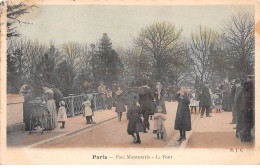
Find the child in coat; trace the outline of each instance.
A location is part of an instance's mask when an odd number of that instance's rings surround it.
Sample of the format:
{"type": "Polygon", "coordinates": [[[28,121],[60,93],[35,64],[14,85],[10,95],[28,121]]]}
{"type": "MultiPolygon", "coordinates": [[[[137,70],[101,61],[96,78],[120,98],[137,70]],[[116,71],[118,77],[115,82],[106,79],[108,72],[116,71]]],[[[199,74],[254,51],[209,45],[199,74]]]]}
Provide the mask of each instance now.
{"type": "Polygon", "coordinates": [[[221,113],[222,104],[222,100],[220,96],[218,95],[217,94],[216,98],[215,102],[214,100],[215,104],[216,113],[221,113]]]}
{"type": "Polygon", "coordinates": [[[85,98],[83,103],[82,103],[85,108],[84,109],[83,117],[86,117],[86,124],[95,124],[95,123],[92,118],[93,114],[93,112],[91,108],[91,102],[88,98],[88,96],[85,97],[87,98],[85,98]]]}
{"type": "Polygon", "coordinates": [[[156,112],[157,111],[153,116],[154,120],[154,127],[153,134],[157,134],[157,139],[160,139],[161,136],[161,139],[166,140],[167,136],[164,124],[164,122],[166,119],[166,115],[162,113],[163,109],[161,106],[157,106],[156,112]]]}
{"type": "Polygon", "coordinates": [[[60,109],[59,107],[58,112],[58,122],[62,123],[62,127],[61,125],[60,129],[64,129],[65,127],[65,123],[67,120],[67,116],[65,107],[65,103],[63,100],[59,102],[60,109]]]}

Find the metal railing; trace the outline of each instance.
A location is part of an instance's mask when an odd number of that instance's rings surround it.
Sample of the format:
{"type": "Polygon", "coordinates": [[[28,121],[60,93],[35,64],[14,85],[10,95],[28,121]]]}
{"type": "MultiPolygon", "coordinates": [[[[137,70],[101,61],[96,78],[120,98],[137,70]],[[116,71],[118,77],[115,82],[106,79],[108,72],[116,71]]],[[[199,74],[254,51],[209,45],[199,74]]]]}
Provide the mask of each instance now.
{"type": "MultiPolygon", "coordinates": [[[[84,107],[82,103],[83,103],[84,99],[84,95],[69,95],[68,97],[64,97],[66,112],[67,110],[67,115],[68,117],[72,117],[76,115],[83,114],[84,111],[84,107]]],[[[93,94],[89,94],[93,97],[91,101],[92,105],[92,110],[95,111],[101,109],[102,109],[103,99],[102,101],[101,93],[91,93],[93,94]]]]}

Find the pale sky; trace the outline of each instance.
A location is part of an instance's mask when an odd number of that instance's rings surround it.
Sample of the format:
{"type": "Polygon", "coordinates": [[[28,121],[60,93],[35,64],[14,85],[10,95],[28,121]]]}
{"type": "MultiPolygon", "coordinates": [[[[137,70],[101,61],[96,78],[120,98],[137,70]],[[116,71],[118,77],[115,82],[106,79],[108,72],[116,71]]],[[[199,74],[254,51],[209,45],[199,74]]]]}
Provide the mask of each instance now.
{"type": "Polygon", "coordinates": [[[77,41],[83,43],[96,43],[101,38],[103,33],[107,33],[109,37],[110,37],[114,47],[127,47],[131,44],[133,37],[137,36],[141,29],[158,21],[166,21],[176,25],[179,28],[183,29],[182,37],[190,37],[190,33],[197,30],[199,25],[207,26],[220,32],[222,23],[226,21],[234,14],[240,11],[246,11],[254,14],[254,6],[224,6],[220,5],[210,6],[94,6],[85,5],[77,6],[68,6],[64,5],[55,6],[47,5],[42,7],[39,9],[33,9],[40,11],[40,15],[35,12],[30,15],[35,15],[33,19],[29,19],[33,24],[26,25],[22,24],[18,25],[19,31],[23,37],[34,39],[38,39],[40,42],[47,43],[52,39],[57,44],[64,43],[70,41],[77,41]]]}

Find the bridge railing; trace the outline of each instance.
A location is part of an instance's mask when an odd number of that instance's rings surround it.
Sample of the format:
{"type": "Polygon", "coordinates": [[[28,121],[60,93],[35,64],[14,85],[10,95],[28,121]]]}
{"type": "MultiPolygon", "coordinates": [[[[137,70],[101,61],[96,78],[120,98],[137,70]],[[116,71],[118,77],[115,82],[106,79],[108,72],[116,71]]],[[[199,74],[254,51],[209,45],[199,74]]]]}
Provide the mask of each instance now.
{"type": "MultiPolygon", "coordinates": [[[[72,94],[67,97],[64,97],[66,112],[67,110],[67,116],[70,117],[74,117],[72,116],[83,114],[84,110],[84,107],[82,103],[83,103],[85,95],[72,95],[72,94]]],[[[88,98],[90,95],[92,98],[91,102],[92,104],[92,110],[95,111],[101,109],[102,109],[103,100],[101,96],[101,93],[91,93],[93,94],[88,94],[88,98]]]]}

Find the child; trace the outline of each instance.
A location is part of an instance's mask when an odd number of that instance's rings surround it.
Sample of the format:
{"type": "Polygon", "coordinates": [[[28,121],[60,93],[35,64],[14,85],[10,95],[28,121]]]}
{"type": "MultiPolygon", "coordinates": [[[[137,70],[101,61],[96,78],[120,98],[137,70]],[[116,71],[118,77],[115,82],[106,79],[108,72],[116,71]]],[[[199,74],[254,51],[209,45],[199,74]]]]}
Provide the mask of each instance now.
{"type": "Polygon", "coordinates": [[[221,108],[222,102],[221,97],[218,95],[216,95],[215,105],[216,113],[220,113],[221,112],[221,108]]]}
{"type": "Polygon", "coordinates": [[[90,109],[91,103],[91,102],[88,98],[88,96],[85,97],[87,98],[85,98],[83,103],[82,103],[84,107],[85,105],[84,114],[83,112],[83,117],[86,117],[86,122],[87,120],[86,124],[95,124],[95,123],[92,118],[93,114],[91,107],[90,109]]]}
{"type": "Polygon", "coordinates": [[[139,108],[136,103],[138,102],[139,98],[138,94],[134,93],[131,93],[129,96],[129,102],[127,108],[127,113],[128,125],[127,130],[128,134],[132,136],[133,138],[133,143],[141,143],[139,132],[144,132],[144,126],[140,114],[141,116],[139,108]],[[136,138],[134,134],[136,134],[137,137],[136,138]]]}
{"type": "Polygon", "coordinates": [[[158,112],[153,115],[154,121],[154,129],[153,134],[157,134],[157,139],[160,139],[160,133],[161,135],[161,139],[166,140],[167,136],[164,124],[164,122],[166,119],[166,115],[162,113],[163,110],[161,106],[157,106],[157,107],[156,111],[158,112]]]}
{"type": "Polygon", "coordinates": [[[65,107],[65,103],[63,100],[59,102],[60,109],[59,107],[58,112],[58,122],[61,122],[62,123],[62,127],[61,125],[60,129],[64,129],[65,127],[65,123],[67,119],[67,116],[65,107]]]}
{"type": "Polygon", "coordinates": [[[191,96],[190,103],[191,111],[191,115],[193,113],[193,109],[195,109],[195,115],[197,110],[196,108],[199,106],[199,101],[197,101],[197,97],[194,91],[192,91],[191,96]]]}

